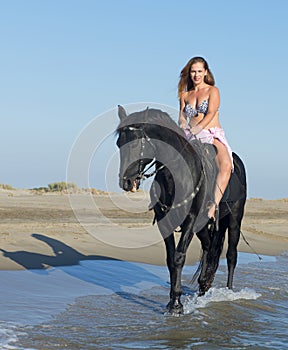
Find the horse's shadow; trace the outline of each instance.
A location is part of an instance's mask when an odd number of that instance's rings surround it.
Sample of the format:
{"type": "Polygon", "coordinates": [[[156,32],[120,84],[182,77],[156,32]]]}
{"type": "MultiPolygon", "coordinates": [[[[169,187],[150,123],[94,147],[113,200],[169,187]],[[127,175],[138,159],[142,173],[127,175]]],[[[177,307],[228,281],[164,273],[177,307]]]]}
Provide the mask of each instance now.
{"type": "Polygon", "coordinates": [[[25,251],[8,251],[0,248],[4,256],[14,261],[26,269],[34,273],[43,275],[47,274],[56,269],[60,270],[69,275],[82,281],[106,288],[118,295],[125,300],[129,300],[158,312],[164,309],[165,305],[144,296],[140,296],[139,293],[133,293],[133,287],[137,289],[137,284],[146,282],[167,288],[167,282],[158,276],[137,264],[109,257],[97,255],[86,255],[58,240],[44,235],[34,233],[32,237],[44,242],[50,246],[54,255],[49,255],[25,251]],[[128,290],[132,287],[132,293],[128,290]]]}

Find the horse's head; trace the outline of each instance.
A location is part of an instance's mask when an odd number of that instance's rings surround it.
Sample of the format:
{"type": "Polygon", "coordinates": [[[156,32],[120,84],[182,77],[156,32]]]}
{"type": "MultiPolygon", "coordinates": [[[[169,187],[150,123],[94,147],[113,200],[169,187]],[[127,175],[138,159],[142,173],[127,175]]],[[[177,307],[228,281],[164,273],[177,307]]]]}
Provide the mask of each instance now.
{"type": "Polygon", "coordinates": [[[119,186],[126,191],[130,191],[135,192],[139,187],[141,178],[143,177],[144,170],[147,164],[148,164],[154,159],[154,153],[153,146],[145,130],[145,123],[134,122],[131,119],[131,124],[125,110],[121,105],[118,109],[118,114],[121,122],[118,128],[118,134],[117,145],[120,150],[120,161],[119,182],[119,186]]]}

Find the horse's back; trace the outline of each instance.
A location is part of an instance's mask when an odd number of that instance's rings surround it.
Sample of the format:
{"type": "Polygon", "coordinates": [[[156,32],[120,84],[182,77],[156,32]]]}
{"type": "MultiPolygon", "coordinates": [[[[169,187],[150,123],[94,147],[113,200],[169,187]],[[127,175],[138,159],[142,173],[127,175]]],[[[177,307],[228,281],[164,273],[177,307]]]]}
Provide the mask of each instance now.
{"type": "Polygon", "coordinates": [[[241,159],[237,154],[233,152],[234,170],[231,174],[229,182],[227,187],[221,200],[220,207],[220,217],[226,216],[233,208],[236,202],[238,204],[235,209],[241,207],[243,211],[246,200],[247,194],[246,174],[245,167],[241,159]]]}
{"type": "Polygon", "coordinates": [[[246,173],[244,164],[240,157],[235,153],[233,151],[232,156],[233,154],[234,168],[235,169],[234,172],[231,174],[235,173],[239,179],[241,184],[246,187],[246,173]]]}

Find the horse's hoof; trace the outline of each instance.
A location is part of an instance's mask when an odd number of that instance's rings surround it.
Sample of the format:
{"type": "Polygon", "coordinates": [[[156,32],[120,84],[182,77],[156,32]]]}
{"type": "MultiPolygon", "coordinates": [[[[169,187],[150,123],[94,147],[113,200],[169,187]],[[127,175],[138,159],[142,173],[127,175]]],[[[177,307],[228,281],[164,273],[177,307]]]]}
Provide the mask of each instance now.
{"type": "Polygon", "coordinates": [[[198,297],[204,296],[205,294],[205,290],[199,290],[198,295],[198,297]]]}
{"type": "Polygon", "coordinates": [[[173,308],[168,310],[168,314],[171,316],[178,317],[182,315],[183,315],[184,312],[182,307],[182,309],[176,308],[178,309],[173,308]]]}
{"type": "Polygon", "coordinates": [[[207,283],[201,285],[198,290],[198,296],[204,296],[206,292],[209,292],[207,291],[211,288],[212,284],[213,283],[209,283],[205,282],[207,283]]]}
{"type": "Polygon", "coordinates": [[[184,313],[184,309],[182,303],[179,303],[175,305],[175,303],[173,306],[173,304],[169,302],[167,305],[168,313],[170,315],[175,316],[179,316],[183,314],[184,313]]]}

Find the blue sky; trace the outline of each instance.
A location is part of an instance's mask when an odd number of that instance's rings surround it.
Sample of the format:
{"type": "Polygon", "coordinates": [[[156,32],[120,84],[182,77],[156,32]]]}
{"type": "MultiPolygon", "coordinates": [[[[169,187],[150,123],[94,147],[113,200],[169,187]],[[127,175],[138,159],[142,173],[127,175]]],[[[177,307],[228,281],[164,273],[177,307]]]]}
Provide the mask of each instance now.
{"type": "Polygon", "coordinates": [[[196,55],[204,56],[209,63],[221,93],[220,120],[233,150],[240,155],[246,165],[248,181],[248,196],[269,199],[288,197],[288,173],[286,135],[288,124],[285,106],[287,92],[288,70],[287,20],[288,4],[287,0],[276,0],[269,2],[254,0],[230,1],[196,1],[190,0],[165,2],[152,0],[140,1],[40,0],[0,0],[0,19],[1,53],[0,57],[1,95],[0,111],[1,121],[0,156],[1,164],[0,183],[7,183],[18,188],[28,188],[44,186],[52,182],[65,180],[67,164],[71,150],[86,129],[97,120],[96,138],[102,146],[97,148],[97,161],[89,171],[89,184],[94,187],[107,190],[107,159],[116,164],[114,139],[107,130],[106,117],[112,134],[117,123],[116,106],[149,102],[168,106],[178,110],[177,85],[180,71],[190,58],[196,55]]]}

